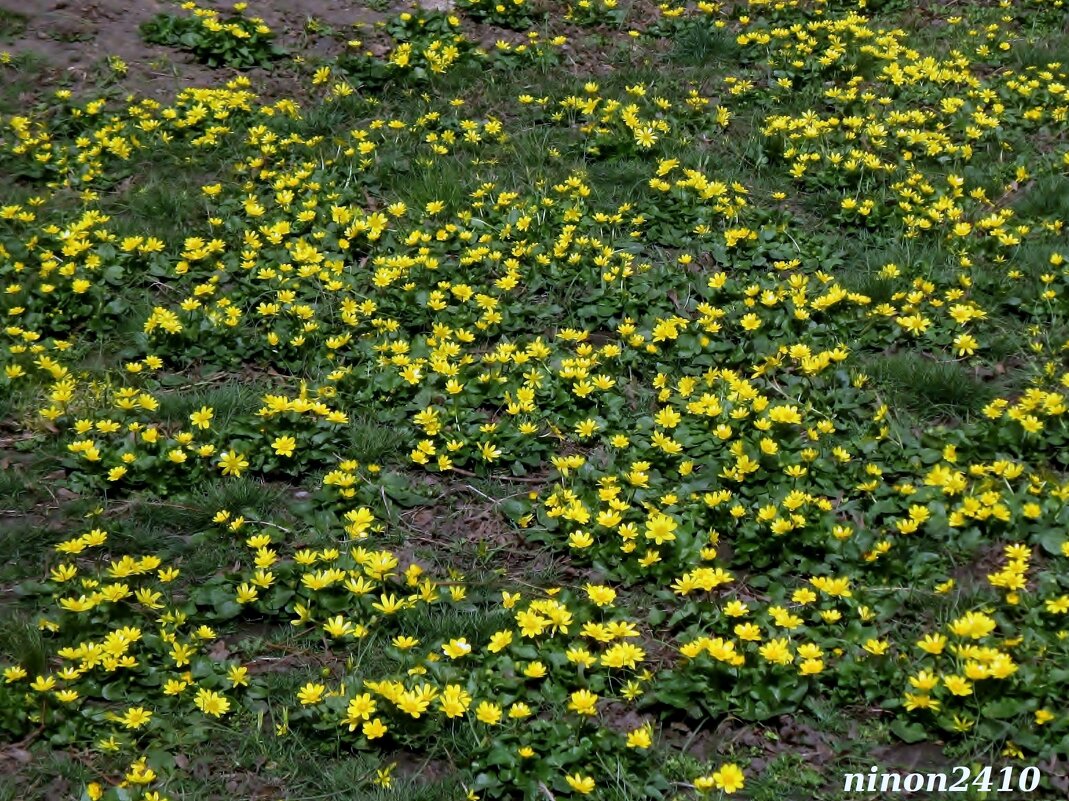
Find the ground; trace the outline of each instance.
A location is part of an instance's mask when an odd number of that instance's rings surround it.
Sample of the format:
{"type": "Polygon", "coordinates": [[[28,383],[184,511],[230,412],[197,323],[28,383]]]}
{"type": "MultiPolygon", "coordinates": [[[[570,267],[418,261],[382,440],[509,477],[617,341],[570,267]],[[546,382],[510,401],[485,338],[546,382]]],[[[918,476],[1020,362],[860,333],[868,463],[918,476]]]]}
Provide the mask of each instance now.
{"type": "MultiPolygon", "coordinates": [[[[140,26],[159,13],[174,8],[174,3],[107,0],[39,2],[33,0],[27,3],[5,3],[0,9],[18,33],[8,38],[10,53],[28,55],[47,66],[49,81],[71,82],[75,86],[93,87],[107,69],[106,56],[117,56],[127,64],[130,72],[122,78],[122,89],[146,96],[160,98],[172,97],[183,86],[218,83],[218,73],[200,64],[193,57],[165,46],[147,43],[139,32],[140,26]]],[[[314,19],[343,31],[358,23],[372,24],[385,16],[373,9],[335,0],[309,0],[298,5],[282,2],[256,3],[256,13],[278,30],[288,32],[290,41],[297,43],[308,19],[314,19]]],[[[262,83],[271,84],[270,70],[255,76],[262,83]]]]}
{"type": "Polygon", "coordinates": [[[1065,228],[1069,213],[1069,31],[1064,0],[955,4],[787,0],[688,5],[541,0],[403,3],[251,2],[245,8],[153,2],[0,3],[0,477],[0,801],[373,798],[682,799],[696,796],[847,801],[846,774],[971,774],[962,798],[1062,798],[1069,789],[1069,719],[1064,712],[1069,606],[1069,320],[1065,228]],[[1038,788],[1017,788],[1033,766],[1038,788]]]}

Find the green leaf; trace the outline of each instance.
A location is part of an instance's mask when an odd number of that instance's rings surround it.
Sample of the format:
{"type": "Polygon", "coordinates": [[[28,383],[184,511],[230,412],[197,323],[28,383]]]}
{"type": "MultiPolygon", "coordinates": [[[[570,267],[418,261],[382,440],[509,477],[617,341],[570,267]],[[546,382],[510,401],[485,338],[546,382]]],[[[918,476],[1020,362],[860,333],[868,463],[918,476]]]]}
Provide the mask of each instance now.
{"type": "Polygon", "coordinates": [[[992,719],[1001,720],[1013,717],[1022,711],[1022,703],[1016,699],[1005,698],[997,701],[990,702],[984,706],[982,711],[984,716],[992,719]]]}
{"type": "Polygon", "coordinates": [[[1039,536],[1038,541],[1041,547],[1050,555],[1058,556],[1062,556],[1062,545],[1067,541],[1064,531],[1057,529],[1050,529],[1039,536]]]}
{"type": "Polygon", "coordinates": [[[114,682],[103,686],[101,690],[101,694],[104,699],[110,701],[116,701],[124,699],[126,695],[122,684],[118,682],[114,682]]]}
{"type": "Polygon", "coordinates": [[[922,725],[918,723],[911,723],[901,720],[897,720],[890,725],[890,731],[906,743],[917,743],[926,740],[928,736],[926,731],[922,725]]]}
{"type": "Polygon", "coordinates": [[[215,604],[214,608],[216,620],[229,620],[241,614],[241,607],[235,600],[227,600],[223,602],[215,604]]]}
{"type": "Polygon", "coordinates": [[[510,498],[501,503],[500,507],[503,513],[511,520],[515,520],[523,516],[529,510],[529,504],[522,500],[515,498],[510,498]]]}

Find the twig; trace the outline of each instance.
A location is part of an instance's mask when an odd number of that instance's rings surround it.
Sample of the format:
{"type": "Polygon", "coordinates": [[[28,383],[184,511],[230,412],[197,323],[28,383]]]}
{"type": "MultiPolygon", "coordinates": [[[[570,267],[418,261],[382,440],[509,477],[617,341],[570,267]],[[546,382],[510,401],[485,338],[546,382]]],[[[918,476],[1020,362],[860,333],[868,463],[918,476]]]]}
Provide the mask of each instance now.
{"type": "Polygon", "coordinates": [[[690,734],[680,751],[682,754],[686,754],[694,741],[703,728],[707,719],[703,718],[696,729],[690,734]]]}
{"type": "Polygon", "coordinates": [[[453,467],[450,472],[452,472],[469,477],[475,478],[506,481],[511,481],[538,484],[546,483],[547,479],[543,477],[528,477],[506,476],[490,476],[484,477],[461,468],[453,467]]]}
{"type": "Polygon", "coordinates": [[[119,514],[126,511],[136,505],[179,509],[189,511],[200,511],[199,507],[157,500],[151,500],[132,499],[120,502],[109,507],[106,512],[107,515],[119,514]]]}
{"type": "Polygon", "coordinates": [[[276,523],[265,521],[246,519],[245,522],[255,525],[269,526],[292,536],[295,536],[295,532],[276,523]]]}
{"type": "Polygon", "coordinates": [[[176,392],[185,392],[192,388],[211,385],[225,381],[235,376],[234,374],[226,373],[219,373],[200,381],[179,386],[161,388],[155,391],[161,394],[166,394],[176,392]]]}
{"type": "Polygon", "coordinates": [[[24,748],[31,744],[45,731],[45,725],[41,724],[37,729],[19,741],[11,744],[15,748],[24,748]]]}
{"type": "Polygon", "coordinates": [[[1022,189],[1032,183],[1029,179],[1022,184],[1015,180],[1009,185],[1009,189],[1005,192],[990,205],[993,209],[1000,209],[1005,205],[1022,189]]]}
{"type": "Polygon", "coordinates": [[[15,443],[32,439],[37,435],[29,432],[24,434],[4,438],[0,438],[0,447],[5,447],[15,443]]]}
{"type": "Polygon", "coordinates": [[[380,488],[380,494],[385,510],[386,510],[387,520],[392,520],[393,514],[388,500],[385,491],[385,487],[383,484],[380,488]]]}
{"type": "Polygon", "coordinates": [[[556,801],[555,797],[552,793],[544,783],[540,781],[538,784],[539,789],[545,796],[550,801],[556,801]]]}

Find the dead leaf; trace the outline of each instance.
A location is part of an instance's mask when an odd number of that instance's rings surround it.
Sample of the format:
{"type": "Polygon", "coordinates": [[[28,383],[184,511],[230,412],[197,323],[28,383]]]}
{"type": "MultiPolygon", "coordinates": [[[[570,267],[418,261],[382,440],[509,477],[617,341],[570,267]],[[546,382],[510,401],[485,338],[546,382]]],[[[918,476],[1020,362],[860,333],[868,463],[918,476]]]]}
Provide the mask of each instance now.
{"type": "Polygon", "coordinates": [[[229,658],[230,654],[226,642],[221,639],[215,642],[209,650],[207,656],[213,661],[218,662],[222,662],[229,658]]]}
{"type": "Polygon", "coordinates": [[[1,752],[4,757],[9,757],[15,761],[22,764],[29,764],[33,759],[32,754],[27,750],[16,746],[12,746],[1,752]]]}

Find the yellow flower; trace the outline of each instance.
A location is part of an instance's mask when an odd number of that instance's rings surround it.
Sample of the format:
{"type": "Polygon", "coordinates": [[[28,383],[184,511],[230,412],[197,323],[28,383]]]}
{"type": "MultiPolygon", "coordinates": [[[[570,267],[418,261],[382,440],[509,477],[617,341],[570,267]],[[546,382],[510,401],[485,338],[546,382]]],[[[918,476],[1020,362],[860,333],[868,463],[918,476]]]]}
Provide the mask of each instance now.
{"type": "Polygon", "coordinates": [[[326,691],[325,685],[309,682],[304,685],[298,692],[297,697],[302,705],[313,705],[321,702],[326,691]]]}
{"type": "Polygon", "coordinates": [[[972,336],[968,334],[960,334],[953,340],[953,345],[958,356],[970,356],[974,354],[979,346],[978,341],[972,336]]]}
{"type": "Polygon", "coordinates": [[[498,653],[509,645],[513,639],[513,635],[511,631],[505,630],[494,632],[486,649],[493,653],[498,653]]]}
{"type": "Polygon", "coordinates": [[[802,675],[813,675],[818,674],[824,670],[824,662],[820,659],[810,658],[804,660],[800,665],[799,670],[802,675]]]}
{"type": "Polygon", "coordinates": [[[968,612],[963,616],[951,622],[950,629],[955,636],[978,639],[988,635],[996,628],[996,621],[981,612],[968,612]]]}
{"type": "Polygon", "coordinates": [[[248,668],[243,666],[233,665],[228,669],[227,678],[230,682],[232,687],[243,686],[248,686],[248,668]]]}
{"type": "Polygon", "coordinates": [[[369,693],[363,693],[363,694],[355,696],[349,701],[346,712],[346,717],[344,721],[349,724],[349,730],[354,731],[361,722],[369,720],[371,716],[376,711],[376,703],[369,693]]]}
{"type": "Polygon", "coordinates": [[[525,668],[523,672],[525,677],[532,678],[542,678],[547,674],[547,670],[544,664],[539,661],[529,663],[525,668]]]}
{"type": "Polygon", "coordinates": [[[231,450],[222,456],[218,464],[222,469],[223,475],[239,477],[244,470],[249,466],[249,462],[241,455],[231,450]]]}
{"type": "Polygon", "coordinates": [[[248,583],[242,583],[238,588],[235,600],[239,604],[244,604],[254,602],[258,597],[258,590],[253,586],[248,583]]]}
{"type": "Polygon", "coordinates": [[[445,655],[452,659],[457,659],[471,653],[473,647],[463,638],[454,639],[442,646],[442,650],[445,655]]]}
{"type": "Polygon", "coordinates": [[[566,776],[566,780],[569,786],[576,792],[582,795],[586,795],[592,792],[596,788],[595,780],[591,777],[582,775],[577,773],[566,776]]]}
{"type": "Polygon", "coordinates": [[[715,787],[729,794],[733,793],[743,788],[745,784],[745,779],[743,771],[734,763],[726,763],[713,773],[712,777],[715,787]]]}
{"type": "Polygon", "coordinates": [[[917,643],[917,647],[931,654],[936,655],[941,654],[947,644],[947,639],[944,635],[937,633],[932,634],[928,634],[917,643]]]}
{"type": "Polygon", "coordinates": [[[354,632],[354,625],[339,614],[327,620],[323,627],[324,631],[334,638],[342,638],[354,632]]]}
{"type": "Polygon", "coordinates": [[[193,412],[190,416],[191,424],[201,429],[209,429],[213,415],[213,409],[203,405],[200,410],[193,412]]]}
{"type": "Polygon", "coordinates": [[[132,784],[139,784],[143,785],[148,784],[155,780],[156,774],[152,769],[147,767],[145,756],[131,764],[130,770],[126,773],[124,777],[126,781],[132,784]]]}
{"type": "Polygon", "coordinates": [[[649,748],[652,744],[651,729],[650,725],[647,724],[629,732],[627,736],[627,746],[632,748],[645,749],[649,748]]]}
{"type": "Polygon", "coordinates": [[[762,323],[759,317],[755,313],[750,313],[741,318],[740,323],[744,330],[749,332],[757,330],[761,327],[762,323]]]}
{"type": "Polygon", "coordinates": [[[675,519],[668,515],[661,513],[655,513],[646,521],[645,530],[645,537],[653,541],[656,545],[660,545],[665,542],[672,541],[676,539],[674,532],[678,525],[675,519]]]}
{"type": "Polygon", "coordinates": [[[571,699],[568,708],[582,715],[590,716],[596,714],[596,704],[598,700],[598,696],[586,689],[581,689],[571,693],[571,699]]]}
{"type": "Polygon", "coordinates": [[[961,676],[952,675],[943,677],[943,683],[951,693],[957,696],[970,696],[973,692],[972,684],[968,680],[961,676]]]}
{"type": "Polygon", "coordinates": [[[633,669],[645,658],[645,651],[638,646],[631,643],[622,642],[614,645],[605,651],[601,658],[601,662],[604,666],[612,668],[620,668],[625,667],[633,669]]]}
{"type": "Polygon", "coordinates": [[[288,457],[292,456],[296,447],[296,441],[294,437],[288,436],[280,436],[271,443],[271,446],[277,455],[288,457]]]}
{"type": "Polygon", "coordinates": [[[438,699],[439,704],[443,712],[447,717],[452,718],[460,717],[468,708],[471,702],[472,698],[463,688],[458,685],[446,685],[438,699]]]}
{"type": "Polygon", "coordinates": [[[229,701],[223,696],[216,692],[201,688],[198,692],[195,698],[195,705],[205,714],[214,717],[219,717],[227,713],[230,707],[229,701]]]}
{"type": "Polygon", "coordinates": [[[361,729],[362,733],[369,741],[380,737],[387,733],[388,730],[385,724],[378,718],[364,722],[361,729]]]}
{"type": "Polygon", "coordinates": [[[570,547],[577,549],[584,549],[590,547],[594,541],[590,533],[582,530],[576,530],[569,535],[568,543],[570,547]]]}
{"type": "Polygon", "coordinates": [[[746,615],[750,612],[747,606],[744,602],[734,599],[724,606],[724,614],[730,617],[741,617],[746,615]]]}
{"type": "Polygon", "coordinates": [[[635,141],[638,146],[643,149],[649,149],[659,140],[652,126],[644,126],[639,128],[635,129],[634,134],[635,141]]]}
{"type": "Polygon", "coordinates": [[[118,717],[117,721],[123,725],[126,729],[138,729],[147,724],[152,718],[152,712],[141,707],[130,707],[123,715],[118,717]]]}
{"type": "Polygon", "coordinates": [[[373,603],[371,607],[387,615],[392,615],[402,609],[407,605],[404,599],[398,599],[396,595],[384,593],[380,595],[380,600],[373,603]]]}
{"type": "Polygon", "coordinates": [[[918,694],[906,693],[904,697],[904,705],[907,711],[913,711],[917,709],[927,709],[938,710],[940,705],[938,701],[925,694],[918,694]]]}
{"type": "Polygon", "coordinates": [[[502,710],[500,706],[483,700],[476,709],[476,716],[479,721],[491,725],[495,725],[499,723],[502,717],[502,710]]]}
{"type": "Polygon", "coordinates": [[[603,607],[611,605],[616,597],[616,591],[609,587],[602,585],[593,585],[588,583],[584,588],[589,599],[598,607],[603,607]]]}
{"type": "Polygon", "coordinates": [[[794,657],[791,651],[787,640],[783,639],[773,639],[760,648],[759,652],[763,659],[769,662],[784,665],[791,663],[794,657]]]}

